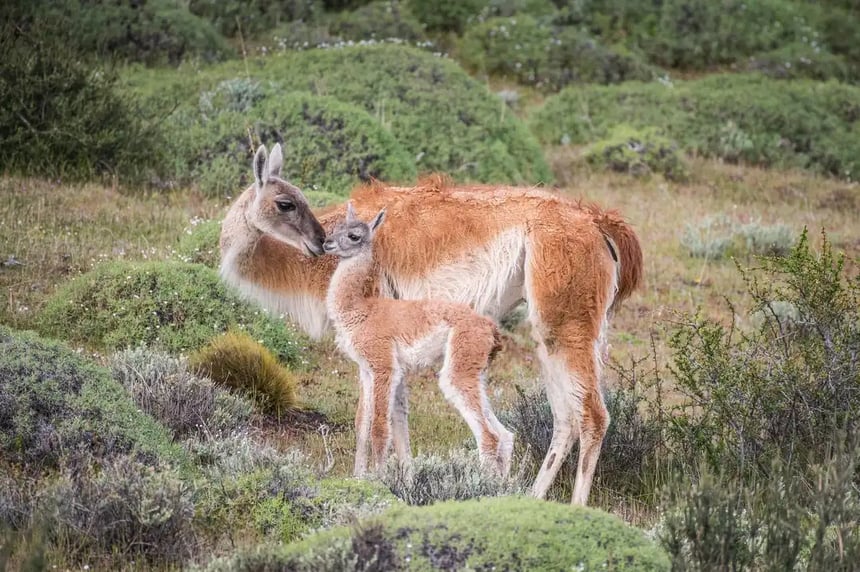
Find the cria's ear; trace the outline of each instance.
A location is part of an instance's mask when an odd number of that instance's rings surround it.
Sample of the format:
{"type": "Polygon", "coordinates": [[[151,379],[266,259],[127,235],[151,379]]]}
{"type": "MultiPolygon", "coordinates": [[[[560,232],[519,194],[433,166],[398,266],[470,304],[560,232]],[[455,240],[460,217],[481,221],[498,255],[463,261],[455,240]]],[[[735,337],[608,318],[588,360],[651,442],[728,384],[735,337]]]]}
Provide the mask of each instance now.
{"type": "Polygon", "coordinates": [[[268,163],[268,173],[270,177],[280,177],[283,164],[283,158],[282,149],[280,143],[276,143],[269,156],[268,163]]]}
{"type": "Polygon", "coordinates": [[[269,177],[269,172],[267,168],[268,157],[267,156],[267,151],[265,145],[260,145],[255,155],[253,165],[254,174],[257,188],[263,188],[269,177]]]}
{"type": "Polygon", "coordinates": [[[385,208],[383,208],[374,218],[369,224],[369,229],[370,227],[371,232],[375,232],[377,228],[381,225],[384,219],[385,213],[385,208]]]}
{"type": "Polygon", "coordinates": [[[356,214],[353,207],[352,201],[348,201],[347,205],[347,209],[346,218],[347,222],[353,222],[357,220],[356,214]]]}

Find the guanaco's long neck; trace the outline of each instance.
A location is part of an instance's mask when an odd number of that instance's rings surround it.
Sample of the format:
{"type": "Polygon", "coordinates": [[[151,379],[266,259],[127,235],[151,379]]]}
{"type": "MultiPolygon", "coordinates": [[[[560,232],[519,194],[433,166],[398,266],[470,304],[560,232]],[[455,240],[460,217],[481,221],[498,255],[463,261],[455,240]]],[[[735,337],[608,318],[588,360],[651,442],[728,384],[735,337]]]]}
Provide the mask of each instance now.
{"type": "Polygon", "coordinates": [[[373,283],[373,258],[370,250],[340,261],[330,281],[327,299],[327,304],[329,315],[337,327],[344,326],[349,327],[365,319],[370,311],[370,296],[373,283]]]}

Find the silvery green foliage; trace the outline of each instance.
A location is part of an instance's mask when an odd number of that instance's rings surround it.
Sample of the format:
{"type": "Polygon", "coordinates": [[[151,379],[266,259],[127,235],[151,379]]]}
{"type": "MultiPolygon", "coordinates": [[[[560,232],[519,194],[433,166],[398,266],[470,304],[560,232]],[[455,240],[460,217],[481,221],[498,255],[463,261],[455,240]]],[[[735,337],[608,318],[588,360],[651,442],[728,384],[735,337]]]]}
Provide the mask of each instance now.
{"type": "Polygon", "coordinates": [[[253,405],[247,400],[215,385],[211,380],[196,375],[189,370],[184,360],[172,356],[168,353],[141,348],[120,351],[111,359],[111,367],[114,378],[128,390],[137,406],[157,419],[171,430],[176,438],[205,435],[224,434],[246,427],[253,412],[253,405]]]}
{"type": "Polygon", "coordinates": [[[414,458],[411,465],[401,464],[394,458],[390,459],[382,471],[381,479],[394,495],[410,505],[425,505],[447,500],[463,500],[472,498],[518,494],[526,491],[519,474],[503,478],[490,468],[482,466],[476,451],[453,449],[445,456],[434,454],[422,454],[414,458]]]}

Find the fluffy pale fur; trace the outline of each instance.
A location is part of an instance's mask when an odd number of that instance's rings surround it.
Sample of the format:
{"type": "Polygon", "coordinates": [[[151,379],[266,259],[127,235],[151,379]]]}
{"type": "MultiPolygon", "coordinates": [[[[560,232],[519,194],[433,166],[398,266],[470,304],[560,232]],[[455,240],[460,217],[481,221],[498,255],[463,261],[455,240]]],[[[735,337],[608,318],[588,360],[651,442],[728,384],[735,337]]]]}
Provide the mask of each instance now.
{"type": "MultiPolygon", "coordinates": [[[[432,298],[467,303],[479,312],[499,319],[520,301],[525,299],[554,417],[552,442],[532,492],[543,497],[577,437],[580,443],[579,468],[572,502],[586,504],[602,441],[609,422],[600,387],[599,378],[610,312],[634,291],[642,279],[642,252],[636,235],[617,213],[570,201],[549,192],[528,188],[478,185],[454,186],[438,175],[407,189],[375,183],[358,188],[350,196],[359,218],[366,220],[385,207],[387,221],[374,238],[373,271],[366,287],[375,294],[395,298],[432,298]]],[[[333,257],[312,258],[271,236],[263,236],[250,248],[239,248],[223,239],[241,226],[245,195],[237,200],[226,217],[222,237],[222,274],[247,294],[280,311],[286,311],[311,334],[322,334],[325,305],[295,302],[311,298],[323,302],[335,265],[333,257]]],[[[345,218],[343,205],[316,214],[326,231],[345,218]]]]}
{"type": "Polygon", "coordinates": [[[402,460],[409,457],[406,401],[398,402],[397,395],[405,395],[404,376],[411,369],[442,364],[439,374],[439,384],[445,397],[459,412],[475,435],[481,460],[504,474],[509,471],[514,437],[495,417],[487,397],[484,380],[491,355],[498,347],[499,333],[493,321],[476,313],[468,305],[434,300],[399,300],[374,296],[372,287],[376,270],[372,254],[373,233],[382,220],[382,211],[370,226],[354,218],[349,210],[346,222],[337,226],[324,245],[326,252],[340,256],[341,260],[331,280],[327,296],[327,307],[337,335],[338,347],[358,364],[360,371],[360,396],[355,423],[357,438],[355,473],[358,477],[366,471],[368,439],[371,446],[373,464],[376,469],[384,465],[392,439],[396,443],[395,451],[402,460]]]}

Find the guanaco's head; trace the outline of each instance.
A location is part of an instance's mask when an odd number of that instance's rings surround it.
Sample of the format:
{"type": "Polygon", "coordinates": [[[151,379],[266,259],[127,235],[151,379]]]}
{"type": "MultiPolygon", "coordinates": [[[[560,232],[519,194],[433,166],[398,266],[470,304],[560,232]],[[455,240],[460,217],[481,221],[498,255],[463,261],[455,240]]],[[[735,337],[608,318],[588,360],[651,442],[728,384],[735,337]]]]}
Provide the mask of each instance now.
{"type": "Polygon", "coordinates": [[[360,220],[356,216],[351,202],[347,202],[347,214],[345,220],[337,225],[332,232],[326,239],[323,245],[324,251],[329,254],[333,254],[342,258],[349,258],[361,253],[369,252],[372,246],[373,235],[384,219],[386,209],[382,209],[368,224],[360,220]]]}
{"type": "Polygon", "coordinates": [[[248,221],[261,231],[270,235],[311,256],[323,255],[322,245],[325,239],[325,232],[311,210],[301,190],[280,177],[283,162],[283,158],[280,144],[276,144],[269,155],[264,144],[259,147],[253,160],[253,169],[255,178],[254,189],[255,193],[247,213],[248,221]]]}

